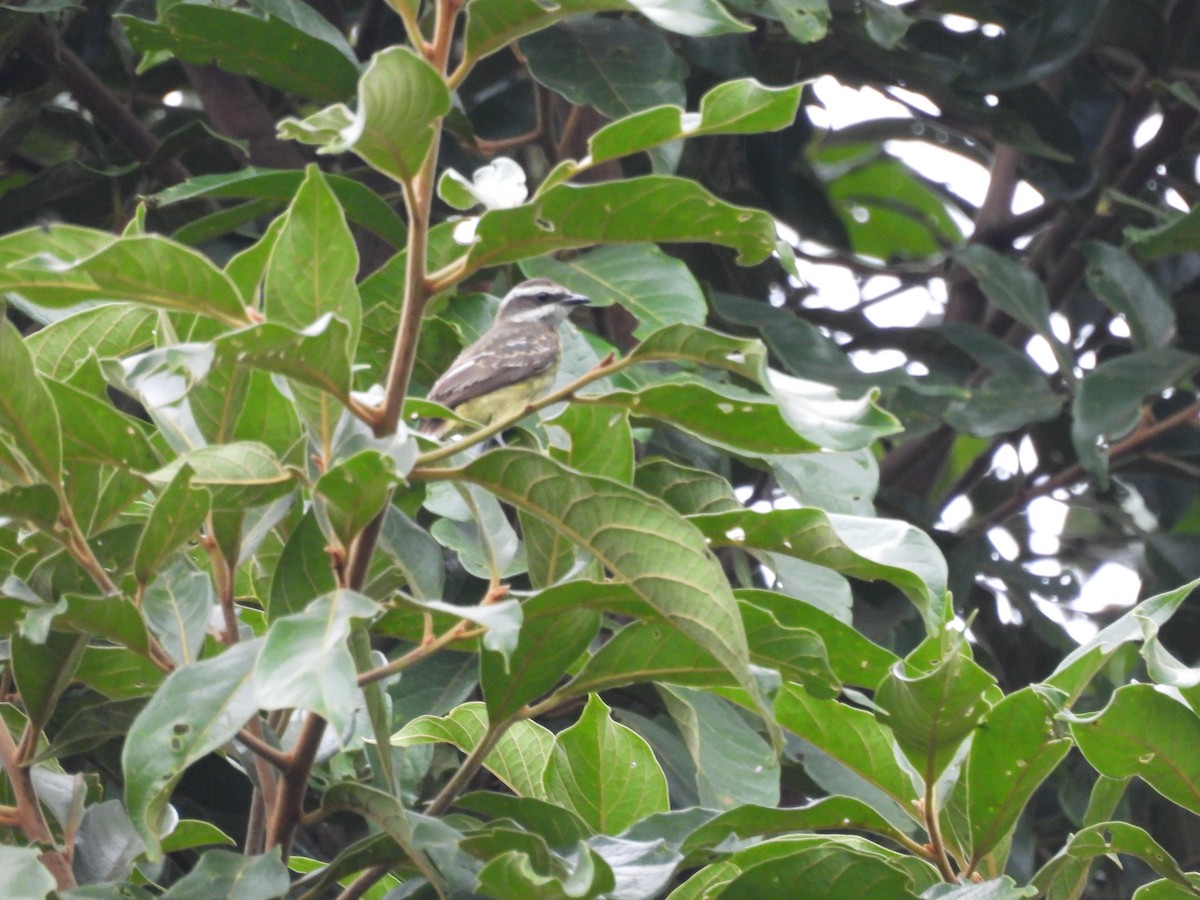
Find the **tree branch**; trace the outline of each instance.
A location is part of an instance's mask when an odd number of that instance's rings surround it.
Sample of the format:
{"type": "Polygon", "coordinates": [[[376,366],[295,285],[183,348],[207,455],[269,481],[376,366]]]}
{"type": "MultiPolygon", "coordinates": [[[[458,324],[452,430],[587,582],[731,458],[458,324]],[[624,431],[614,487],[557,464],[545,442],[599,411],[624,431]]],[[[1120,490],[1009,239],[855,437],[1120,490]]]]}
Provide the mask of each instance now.
{"type": "MultiPolygon", "coordinates": [[[[29,27],[19,45],[46,71],[61,82],[84,108],[140,161],[148,162],[156,155],[160,145],[158,140],[129,109],[122,105],[103,82],[49,29],[39,23],[29,27]]],[[[190,173],[175,159],[164,164],[163,171],[170,182],[181,182],[190,178],[190,173]]]]}

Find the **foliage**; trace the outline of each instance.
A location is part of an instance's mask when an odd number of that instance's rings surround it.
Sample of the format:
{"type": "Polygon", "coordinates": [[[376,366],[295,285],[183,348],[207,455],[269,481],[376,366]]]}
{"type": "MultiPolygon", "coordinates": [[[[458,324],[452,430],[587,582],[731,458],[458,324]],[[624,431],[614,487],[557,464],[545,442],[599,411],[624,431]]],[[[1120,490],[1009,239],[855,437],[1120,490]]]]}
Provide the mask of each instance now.
{"type": "Polygon", "coordinates": [[[1197,571],[1193,290],[1198,3],[884,0],[399,0],[338,4],[258,0],[87,8],[47,1],[1,9],[0,284],[10,310],[0,327],[0,631],[4,636],[0,876],[6,897],[224,896],[763,897],[803,884],[824,897],[1196,896],[1198,682],[1188,599],[1197,571]],[[442,445],[414,431],[427,388],[521,276],[551,276],[597,301],[589,319],[567,329],[560,382],[525,415],[442,445]],[[1138,565],[1152,597],[1093,624],[1071,607],[1080,580],[1114,559],[1138,565]],[[898,114],[839,128],[820,127],[827,80],[886,91],[898,114]],[[975,202],[918,168],[913,146],[988,165],[988,190],[975,202]],[[1051,542],[1034,512],[1049,497],[1070,511],[1051,542]],[[844,297],[804,285],[841,266],[844,297]]]}

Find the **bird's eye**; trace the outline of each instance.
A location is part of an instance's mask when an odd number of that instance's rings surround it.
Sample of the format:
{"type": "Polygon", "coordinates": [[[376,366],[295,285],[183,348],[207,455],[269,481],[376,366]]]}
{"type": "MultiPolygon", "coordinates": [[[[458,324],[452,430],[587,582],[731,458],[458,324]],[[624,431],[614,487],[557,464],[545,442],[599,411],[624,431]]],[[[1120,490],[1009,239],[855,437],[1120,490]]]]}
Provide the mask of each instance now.
{"type": "Polygon", "coordinates": [[[546,302],[550,300],[550,294],[544,291],[538,293],[537,298],[540,302],[546,302]]]}

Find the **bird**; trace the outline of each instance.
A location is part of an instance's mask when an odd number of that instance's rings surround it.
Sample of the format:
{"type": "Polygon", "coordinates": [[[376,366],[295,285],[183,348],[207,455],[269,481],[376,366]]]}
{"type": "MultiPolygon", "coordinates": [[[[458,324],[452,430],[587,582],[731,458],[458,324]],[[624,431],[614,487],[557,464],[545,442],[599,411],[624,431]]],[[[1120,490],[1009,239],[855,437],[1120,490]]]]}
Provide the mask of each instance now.
{"type": "MultiPolygon", "coordinates": [[[[497,421],[520,414],[532,402],[548,391],[553,384],[561,356],[561,343],[557,328],[575,307],[590,304],[590,299],[546,278],[533,278],[515,285],[503,298],[492,323],[479,339],[464,349],[428,392],[427,399],[453,410],[461,417],[485,427],[497,421]]],[[[462,427],[461,423],[439,419],[427,419],[420,428],[423,433],[445,438],[462,427]]]]}

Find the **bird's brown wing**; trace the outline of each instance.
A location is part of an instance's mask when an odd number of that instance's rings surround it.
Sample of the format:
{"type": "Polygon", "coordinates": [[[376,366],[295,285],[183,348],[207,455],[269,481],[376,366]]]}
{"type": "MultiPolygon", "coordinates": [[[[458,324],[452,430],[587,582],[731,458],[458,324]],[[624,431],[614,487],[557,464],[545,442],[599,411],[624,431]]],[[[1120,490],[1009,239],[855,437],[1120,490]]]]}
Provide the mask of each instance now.
{"type": "Polygon", "coordinates": [[[476,342],[465,349],[428,392],[427,399],[452,409],[467,401],[534,376],[552,366],[557,360],[560,350],[557,332],[549,327],[530,328],[529,324],[502,325],[490,330],[476,342]]]}

